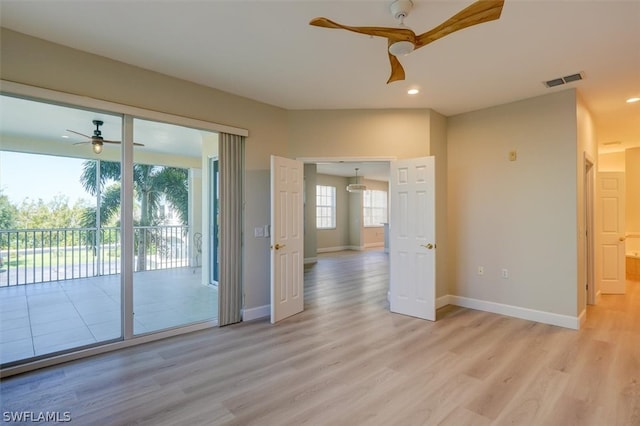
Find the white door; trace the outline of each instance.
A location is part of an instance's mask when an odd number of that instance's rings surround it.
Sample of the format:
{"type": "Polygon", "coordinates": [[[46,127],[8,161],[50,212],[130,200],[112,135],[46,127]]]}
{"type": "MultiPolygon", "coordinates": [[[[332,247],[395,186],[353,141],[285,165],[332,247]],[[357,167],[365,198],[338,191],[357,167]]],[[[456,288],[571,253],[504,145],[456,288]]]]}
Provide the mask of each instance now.
{"type": "Polygon", "coordinates": [[[390,270],[390,311],[425,319],[435,321],[435,258],[436,254],[435,223],[435,165],[434,156],[404,160],[392,161],[390,169],[390,226],[389,230],[390,270]]]}
{"type": "Polygon", "coordinates": [[[625,183],[623,172],[599,172],[597,179],[597,209],[596,230],[598,238],[596,258],[596,280],[602,293],[607,294],[624,294],[626,285],[625,268],[625,183]]]}
{"type": "Polygon", "coordinates": [[[302,162],[280,157],[271,156],[271,324],[303,311],[304,306],[303,293],[303,270],[304,254],[303,231],[303,174],[304,170],[302,162]]]}

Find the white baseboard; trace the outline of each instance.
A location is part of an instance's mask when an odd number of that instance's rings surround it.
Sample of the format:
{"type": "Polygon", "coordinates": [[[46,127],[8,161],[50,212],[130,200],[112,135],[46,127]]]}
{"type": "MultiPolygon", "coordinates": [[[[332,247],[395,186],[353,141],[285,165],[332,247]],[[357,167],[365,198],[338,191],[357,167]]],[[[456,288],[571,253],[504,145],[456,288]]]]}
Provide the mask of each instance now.
{"type": "Polygon", "coordinates": [[[579,328],[582,328],[584,325],[586,321],[587,317],[587,311],[588,310],[584,309],[579,316],[579,328]]]}
{"type": "MultiPolygon", "coordinates": [[[[493,302],[452,295],[445,295],[436,299],[436,309],[449,305],[454,305],[467,308],[489,312],[513,317],[577,330],[583,325],[586,320],[586,309],[581,313],[579,317],[574,317],[525,308],[493,302]]],[[[264,305],[259,307],[246,309],[243,312],[243,321],[249,321],[263,318],[271,316],[270,305],[264,305]]],[[[389,301],[390,295],[388,291],[387,296],[389,301]]]]}
{"type": "Polygon", "coordinates": [[[448,295],[438,299],[438,303],[443,303],[448,298],[449,303],[458,306],[495,313],[518,318],[578,330],[580,327],[581,319],[578,317],[574,317],[566,315],[558,314],[510,305],[453,295],[448,295]]]}
{"type": "Polygon", "coordinates": [[[317,257],[313,257],[311,258],[304,258],[304,264],[310,264],[317,263],[318,259],[317,257]]]}
{"type": "Polygon", "coordinates": [[[338,247],[333,247],[317,248],[316,252],[319,253],[337,252],[338,251],[349,250],[350,248],[350,246],[336,246],[338,247]]]}
{"type": "Polygon", "coordinates": [[[451,302],[451,296],[449,295],[444,295],[446,296],[442,296],[436,299],[436,309],[439,309],[443,307],[454,303],[451,302]]]}
{"type": "Polygon", "coordinates": [[[347,250],[362,251],[366,248],[363,246],[353,246],[349,245],[351,246],[341,246],[331,247],[317,248],[316,251],[318,253],[326,253],[343,251],[347,250]]]}
{"type": "Polygon", "coordinates": [[[265,305],[253,308],[243,309],[243,321],[249,321],[266,317],[270,317],[271,313],[270,309],[270,305],[265,305]]]}
{"type": "Polygon", "coordinates": [[[364,244],[364,248],[369,248],[384,247],[384,242],[375,242],[373,243],[368,243],[364,244]]]}

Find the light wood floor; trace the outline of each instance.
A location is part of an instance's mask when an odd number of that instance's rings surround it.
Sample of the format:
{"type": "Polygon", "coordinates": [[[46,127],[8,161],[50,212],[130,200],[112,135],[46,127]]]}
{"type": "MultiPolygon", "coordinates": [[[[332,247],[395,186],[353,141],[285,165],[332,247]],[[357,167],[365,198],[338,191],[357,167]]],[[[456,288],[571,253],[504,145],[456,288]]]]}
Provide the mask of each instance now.
{"type": "Polygon", "coordinates": [[[346,251],[336,256],[322,255],[318,264],[305,270],[306,311],[275,326],[261,320],[177,337],[4,379],[1,385],[2,411],[69,411],[73,424],[228,425],[437,425],[640,425],[640,283],[629,281],[627,296],[604,296],[589,310],[587,324],[580,332],[458,307],[442,308],[435,323],[389,313],[386,298],[388,276],[386,254],[376,251],[360,253],[346,251]]]}

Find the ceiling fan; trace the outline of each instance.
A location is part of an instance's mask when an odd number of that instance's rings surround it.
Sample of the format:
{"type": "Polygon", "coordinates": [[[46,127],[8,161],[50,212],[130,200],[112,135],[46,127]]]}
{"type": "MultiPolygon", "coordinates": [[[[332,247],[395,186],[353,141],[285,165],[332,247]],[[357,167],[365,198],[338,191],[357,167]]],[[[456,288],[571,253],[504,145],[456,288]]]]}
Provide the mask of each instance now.
{"type": "MultiPolygon", "coordinates": [[[[84,137],[89,141],[76,143],[73,145],[78,145],[87,143],[91,143],[94,153],[99,154],[102,152],[103,146],[104,143],[113,144],[120,144],[120,141],[113,141],[104,139],[101,135],[102,135],[100,128],[104,123],[103,121],[99,120],[93,120],[92,123],[97,127],[93,132],[93,136],[89,136],[79,132],[73,130],[67,129],[67,131],[84,137]]],[[[138,143],[134,143],[135,146],[145,146],[142,144],[138,143]]]]}
{"type": "Polygon", "coordinates": [[[323,17],[319,17],[310,21],[310,25],[327,28],[342,29],[358,33],[386,38],[388,42],[388,54],[391,66],[391,74],[387,83],[405,79],[405,72],[397,57],[406,55],[439,39],[464,28],[498,19],[502,11],[504,0],[479,0],[459,12],[436,27],[422,34],[418,35],[404,25],[404,21],[413,6],[412,0],[395,0],[389,7],[394,17],[400,21],[400,28],[378,27],[358,27],[342,25],[323,17]]]}

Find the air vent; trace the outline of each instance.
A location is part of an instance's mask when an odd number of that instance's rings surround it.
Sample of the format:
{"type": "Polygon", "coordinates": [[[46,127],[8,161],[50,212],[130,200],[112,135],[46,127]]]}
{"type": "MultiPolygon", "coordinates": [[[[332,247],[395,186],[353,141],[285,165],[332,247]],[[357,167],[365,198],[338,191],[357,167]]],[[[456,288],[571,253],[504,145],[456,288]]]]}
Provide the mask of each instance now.
{"type": "Polygon", "coordinates": [[[582,80],[582,74],[580,73],[576,73],[578,74],[575,74],[563,77],[563,79],[565,82],[566,83],[574,82],[575,81],[582,80]]]}
{"type": "Polygon", "coordinates": [[[577,73],[558,78],[557,78],[550,80],[544,82],[543,84],[547,87],[553,87],[581,80],[583,79],[583,74],[581,73],[577,73]]]}

